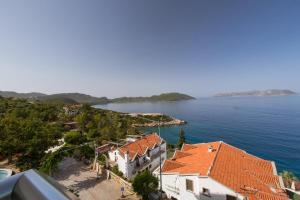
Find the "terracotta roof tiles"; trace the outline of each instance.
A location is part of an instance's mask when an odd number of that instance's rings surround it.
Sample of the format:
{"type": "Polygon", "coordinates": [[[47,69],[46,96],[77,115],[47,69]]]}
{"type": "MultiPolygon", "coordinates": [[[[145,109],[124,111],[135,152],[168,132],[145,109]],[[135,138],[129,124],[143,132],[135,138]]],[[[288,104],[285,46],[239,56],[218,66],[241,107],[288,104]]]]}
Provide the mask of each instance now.
{"type": "Polygon", "coordinates": [[[205,175],[209,176],[220,183],[230,188],[236,192],[248,197],[251,200],[261,199],[268,200],[287,200],[287,197],[280,185],[279,178],[274,172],[273,166],[271,161],[264,160],[249,154],[242,150],[222,142],[212,142],[210,143],[194,144],[184,145],[181,151],[177,151],[171,161],[166,161],[162,169],[162,172],[167,173],[192,174],[197,174],[201,176],[205,175]],[[208,151],[209,147],[212,147],[213,151],[208,151]]]}
{"type": "Polygon", "coordinates": [[[152,149],[155,145],[160,143],[161,142],[161,138],[155,133],[153,133],[145,136],[135,141],[125,145],[119,148],[120,152],[124,155],[127,151],[129,153],[129,157],[130,159],[134,159],[137,155],[141,156],[145,153],[147,149],[152,149]]]}

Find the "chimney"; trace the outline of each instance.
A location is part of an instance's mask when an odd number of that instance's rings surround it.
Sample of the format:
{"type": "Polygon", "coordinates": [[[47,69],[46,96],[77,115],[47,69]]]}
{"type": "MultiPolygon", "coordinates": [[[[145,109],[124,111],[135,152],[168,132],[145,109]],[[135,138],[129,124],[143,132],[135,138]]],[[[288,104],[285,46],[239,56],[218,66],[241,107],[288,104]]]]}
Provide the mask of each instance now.
{"type": "Polygon", "coordinates": [[[128,163],[129,161],[129,151],[126,151],[125,156],[125,162],[128,163]]]}
{"type": "Polygon", "coordinates": [[[214,150],[212,145],[209,145],[208,150],[208,152],[213,152],[214,150]]]}

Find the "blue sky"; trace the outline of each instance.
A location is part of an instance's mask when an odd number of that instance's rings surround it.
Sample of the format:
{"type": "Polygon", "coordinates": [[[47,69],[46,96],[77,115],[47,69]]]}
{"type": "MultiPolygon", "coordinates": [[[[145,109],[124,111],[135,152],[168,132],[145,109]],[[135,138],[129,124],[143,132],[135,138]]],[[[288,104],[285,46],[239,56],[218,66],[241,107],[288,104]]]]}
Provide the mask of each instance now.
{"type": "Polygon", "coordinates": [[[35,91],[48,93],[67,92],[80,92],[98,96],[112,97],[149,95],[175,91],[187,93],[196,96],[208,96],[218,92],[276,88],[281,89],[290,89],[300,92],[300,1],[290,0],[242,0],[208,1],[194,0],[187,1],[167,0],[162,1],[154,0],[149,1],[131,0],[124,1],[106,0],[84,0],[18,1],[0,1],[0,90],[11,90],[21,92],[35,91]]]}

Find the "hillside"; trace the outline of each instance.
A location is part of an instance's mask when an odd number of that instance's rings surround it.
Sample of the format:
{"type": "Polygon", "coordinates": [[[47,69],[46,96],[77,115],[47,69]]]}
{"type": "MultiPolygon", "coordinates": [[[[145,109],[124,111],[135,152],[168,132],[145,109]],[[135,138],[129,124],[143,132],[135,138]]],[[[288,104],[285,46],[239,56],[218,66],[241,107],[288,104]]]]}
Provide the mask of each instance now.
{"type": "Polygon", "coordinates": [[[65,103],[69,104],[80,103],[86,103],[92,105],[100,104],[115,103],[139,102],[149,101],[151,102],[162,101],[172,101],[189,100],[195,98],[188,95],[179,93],[164,93],[159,95],[155,95],[148,97],[124,97],[109,99],[106,97],[96,97],[89,95],[78,93],[61,93],[48,95],[40,93],[18,93],[14,92],[0,91],[0,96],[6,97],[6,98],[10,97],[15,98],[35,100],[42,101],[49,101],[59,103],[65,103]]]}
{"type": "Polygon", "coordinates": [[[230,97],[247,96],[282,96],[295,95],[296,93],[290,90],[283,90],[275,89],[272,89],[268,90],[261,90],[263,91],[258,90],[250,91],[240,92],[222,93],[220,93],[213,96],[217,97],[230,97]]]}
{"type": "Polygon", "coordinates": [[[196,99],[193,97],[185,94],[177,93],[162,93],[164,94],[149,96],[151,97],[126,97],[116,98],[111,100],[112,103],[119,103],[136,102],[143,102],[150,101],[148,102],[163,101],[176,101],[187,100],[196,99]]]}
{"type": "Polygon", "coordinates": [[[69,103],[70,101],[74,101],[70,103],[84,103],[95,105],[96,104],[104,104],[109,102],[109,100],[105,97],[94,97],[89,95],[78,93],[58,93],[60,94],[45,95],[47,96],[38,97],[37,99],[42,101],[61,100],[65,103],[69,103]]]}
{"type": "Polygon", "coordinates": [[[0,91],[0,96],[7,98],[9,97],[16,98],[24,98],[26,99],[33,98],[46,96],[46,94],[34,92],[28,93],[19,93],[11,91],[0,91]]]}

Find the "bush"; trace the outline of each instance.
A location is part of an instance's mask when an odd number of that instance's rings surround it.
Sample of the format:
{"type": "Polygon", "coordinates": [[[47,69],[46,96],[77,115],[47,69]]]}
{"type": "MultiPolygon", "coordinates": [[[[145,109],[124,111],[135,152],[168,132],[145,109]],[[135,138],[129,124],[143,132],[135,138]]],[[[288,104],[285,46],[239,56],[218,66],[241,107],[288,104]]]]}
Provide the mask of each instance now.
{"type": "Polygon", "coordinates": [[[119,171],[117,166],[115,166],[112,168],[112,172],[121,177],[123,177],[123,173],[120,171],[119,171]]]}
{"type": "Polygon", "coordinates": [[[98,156],[98,161],[99,161],[101,165],[105,165],[106,163],[106,158],[104,154],[102,154],[98,156]]]}
{"type": "Polygon", "coordinates": [[[45,156],[42,161],[42,165],[40,169],[41,171],[50,175],[51,175],[54,170],[57,169],[59,162],[61,162],[64,157],[64,156],[68,155],[64,152],[59,150],[53,153],[50,153],[45,156]]]}
{"type": "Polygon", "coordinates": [[[85,145],[80,148],[81,155],[85,157],[86,159],[90,159],[94,158],[95,154],[94,149],[87,145],[85,145]]]}
{"type": "Polygon", "coordinates": [[[133,183],[132,185],[135,192],[143,197],[144,200],[148,200],[148,196],[151,192],[155,192],[157,190],[158,186],[158,179],[151,174],[148,170],[145,171],[140,173],[134,178],[133,183]]]}
{"type": "Polygon", "coordinates": [[[85,142],[86,142],[86,137],[80,134],[82,133],[75,131],[69,131],[71,132],[67,132],[64,137],[65,142],[68,144],[72,144],[76,145],[81,144],[85,142]]]}

